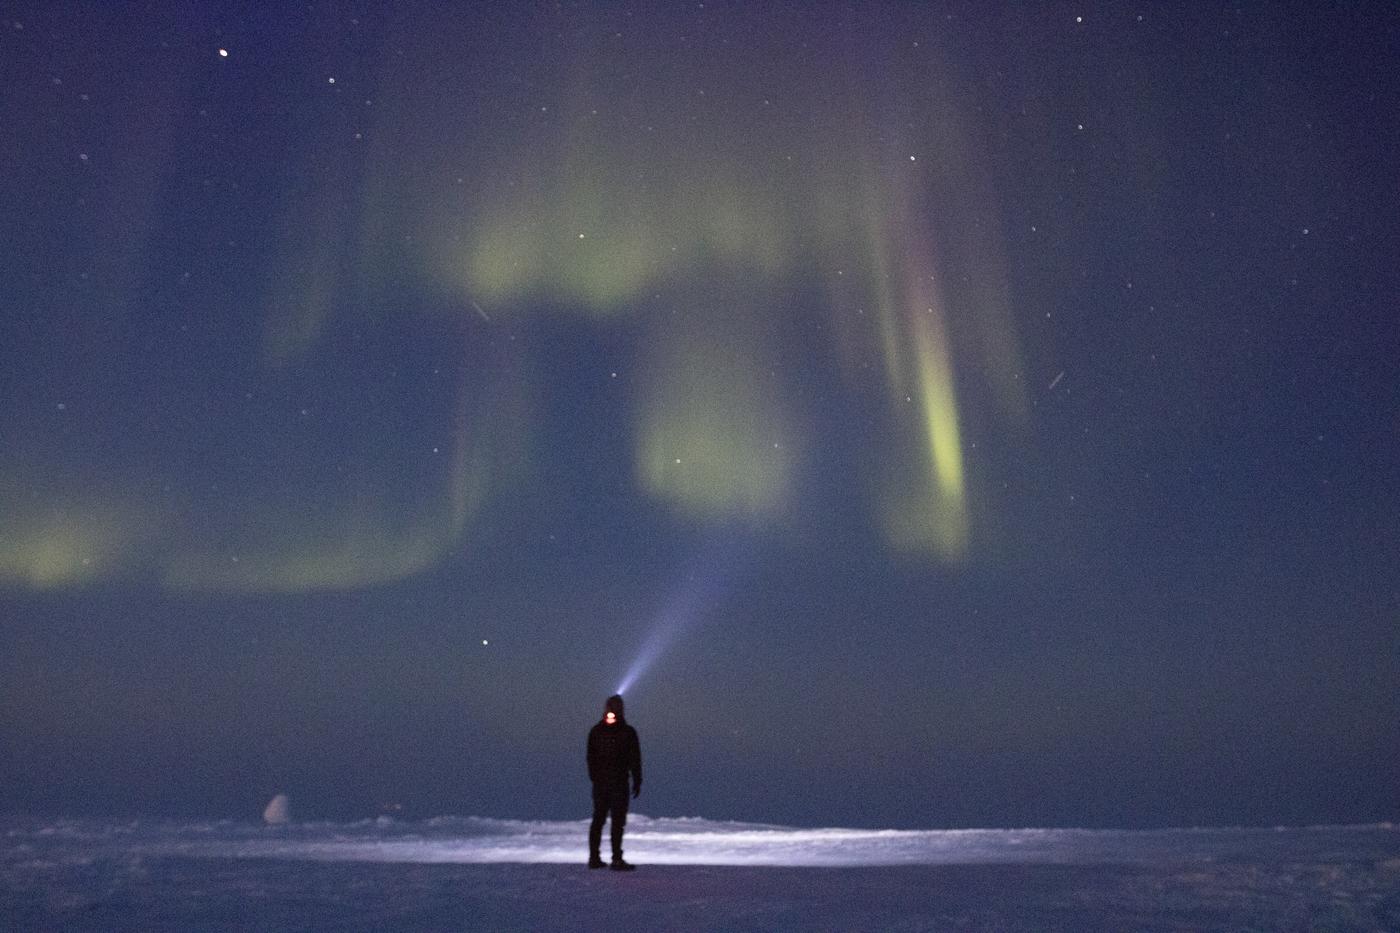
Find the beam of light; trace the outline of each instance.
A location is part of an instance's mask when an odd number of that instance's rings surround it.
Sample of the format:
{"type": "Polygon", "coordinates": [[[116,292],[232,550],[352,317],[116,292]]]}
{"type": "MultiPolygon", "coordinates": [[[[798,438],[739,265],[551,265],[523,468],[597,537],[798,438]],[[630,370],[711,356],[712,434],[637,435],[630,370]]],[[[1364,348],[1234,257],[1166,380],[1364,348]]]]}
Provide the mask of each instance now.
{"type": "Polygon", "coordinates": [[[726,553],[717,546],[707,549],[691,565],[656,617],[637,654],[621,678],[615,691],[624,697],[676,640],[695,625],[720,599],[737,565],[737,555],[732,551],[726,553]]]}

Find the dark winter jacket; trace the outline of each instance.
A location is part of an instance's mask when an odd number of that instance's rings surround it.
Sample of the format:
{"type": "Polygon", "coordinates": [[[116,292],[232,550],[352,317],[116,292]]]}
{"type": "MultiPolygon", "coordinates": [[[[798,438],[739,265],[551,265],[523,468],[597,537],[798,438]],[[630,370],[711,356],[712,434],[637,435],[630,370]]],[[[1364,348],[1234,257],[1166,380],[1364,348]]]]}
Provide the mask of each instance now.
{"type": "Polygon", "coordinates": [[[642,769],[639,740],[636,730],[619,717],[616,723],[611,724],[601,721],[594,725],[588,734],[587,749],[587,763],[590,780],[595,784],[616,785],[626,785],[630,773],[634,787],[639,787],[642,780],[642,769]]]}

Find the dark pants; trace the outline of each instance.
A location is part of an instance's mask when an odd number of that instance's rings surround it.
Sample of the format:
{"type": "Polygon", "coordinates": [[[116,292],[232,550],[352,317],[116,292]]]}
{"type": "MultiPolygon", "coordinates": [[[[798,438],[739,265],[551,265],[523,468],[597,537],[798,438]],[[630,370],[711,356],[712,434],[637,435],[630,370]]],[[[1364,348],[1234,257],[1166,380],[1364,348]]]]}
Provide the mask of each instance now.
{"type": "Polygon", "coordinates": [[[599,857],[603,824],[611,816],[611,843],[613,860],[622,859],[622,842],[629,802],[629,788],[625,782],[620,784],[610,783],[594,783],[592,792],[593,800],[593,814],[589,832],[590,857],[599,857]]]}

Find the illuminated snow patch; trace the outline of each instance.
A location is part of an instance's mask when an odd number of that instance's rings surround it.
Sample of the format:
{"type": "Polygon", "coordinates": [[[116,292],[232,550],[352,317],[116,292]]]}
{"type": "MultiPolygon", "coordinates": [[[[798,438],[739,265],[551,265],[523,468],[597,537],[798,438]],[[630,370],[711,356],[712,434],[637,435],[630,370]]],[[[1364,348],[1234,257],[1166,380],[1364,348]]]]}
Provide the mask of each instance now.
{"type": "MultiPolygon", "coordinates": [[[[625,847],[630,861],[653,865],[836,867],[966,864],[1014,864],[1171,863],[1226,860],[1266,851],[1282,858],[1293,850],[1302,859],[1319,846],[1353,847],[1374,837],[1391,846],[1397,830],[1392,826],[1297,829],[1172,829],[1145,831],[1066,829],[955,830],[878,830],[839,828],[801,828],[689,818],[651,818],[634,814],[629,820],[625,847]]],[[[418,822],[401,822],[385,818],[348,824],[307,823],[266,826],[232,822],[188,824],[94,824],[71,821],[9,833],[14,843],[77,845],[88,859],[109,849],[140,855],[352,863],[533,864],[581,864],[586,856],[587,821],[518,821],[468,817],[444,817],[418,822]]]]}
{"type": "MultiPolygon", "coordinates": [[[[834,828],[810,829],[688,818],[655,819],[634,814],[629,820],[625,846],[630,860],[649,864],[759,866],[842,866],[957,863],[976,861],[1059,861],[1078,830],[871,830],[834,828]]],[[[441,818],[416,824],[384,820],[353,824],[306,824],[245,831],[226,826],[212,838],[185,837],[160,847],[165,851],[202,856],[348,862],[416,863],[577,863],[586,855],[587,821],[514,821],[477,818],[441,818]]]]}

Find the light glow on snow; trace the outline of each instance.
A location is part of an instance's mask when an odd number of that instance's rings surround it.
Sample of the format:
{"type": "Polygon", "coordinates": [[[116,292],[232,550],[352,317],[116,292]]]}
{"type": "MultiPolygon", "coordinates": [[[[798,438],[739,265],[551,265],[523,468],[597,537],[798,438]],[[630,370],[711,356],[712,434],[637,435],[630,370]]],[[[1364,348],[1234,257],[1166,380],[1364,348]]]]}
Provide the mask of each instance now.
{"type": "Polygon", "coordinates": [[[1388,825],[1313,828],[1118,830],[1042,829],[927,831],[812,829],[706,820],[633,818],[627,830],[627,857],[643,870],[623,881],[585,869],[587,822],[532,822],[450,817],[408,822],[383,817],[354,823],[155,822],[0,819],[0,913],[17,929],[205,929],[225,926],[235,916],[248,928],[361,927],[370,916],[380,928],[588,930],[626,900],[627,927],[673,929],[682,904],[687,925],[715,929],[750,928],[758,915],[768,929],[944,929],[1142,928],[1145,916],[1170,929],[1291,929],[1326,916],[1340,929],[1387,929],[1400,865],[1400,827],[1388,825]]]}
{"type": "MultiPolygon", "coordinates": [[[[917,830],[794,827],[690,818],[655,818],[634,814],[627,820],[626,850],[629,861],[645,865],[832,867],[968,864],[1134,864],[1224,859],[1281,846],[1316,847],[1317,834],[1340,834],[1336,844],[1351,844],[1365,833],[1393,839],[1394,827],[1326,827],[1304,830],[1238,829],[1173,829],[1142,831],[1071,829],[995,829],[917,830]]],[[[274,826],[246,824],[133,824],[96,830],[75,822],[41,832],[80,841],[89,855],[109,844],[155,856],[351,863],[444,864],[581,864],[586,855],[587,821],[524,821],[452,816],[408,823],[382,817],[357,823],[296,823],[274,826]]]]}

